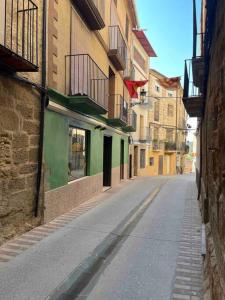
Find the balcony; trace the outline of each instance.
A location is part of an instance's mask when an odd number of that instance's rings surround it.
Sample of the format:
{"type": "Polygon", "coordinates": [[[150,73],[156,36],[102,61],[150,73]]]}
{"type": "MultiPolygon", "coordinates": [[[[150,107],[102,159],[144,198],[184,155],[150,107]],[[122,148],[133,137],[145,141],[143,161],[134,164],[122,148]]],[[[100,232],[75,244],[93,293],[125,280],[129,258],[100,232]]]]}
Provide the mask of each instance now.
{"type": "Polygon", "coordinates": [[[75,6],[81,15],[84,20],[91,30],[100,30],[105,27],[104,17],[105,9],[105,5],[103,0],[73,0],[73,2],[75,6]]]}
{"type": "Polygon", "coordinates": [[[163,150],[163,142],[157,139],[154,139],[152,142],[152,151],[158,151],[156,152],[161,151],[163,150]]]}
{"type": "Polygon", "coordinates": [[[21,1],[15,0],[1,0],[0,7],[0,65],[2,69],[13,72],[33,72],[38,71],[38,7],[30,0],[25,0],[21,1]]]}
{"type": "Polygon", "coordinates": [[[204,100],[204,96],[198,87],[195,86],[193,80],[192,60],[186,60],[185,62],[184,83],[184,89],[183,102],[186,110],[190,117],[199,117],[199,118],[203,116],[205,99],[204,100]]]}
{"type": "Polygon", "coordinates": [[[116,127],[124,127],[127,125],[128,119],[128,112],[127,103],[121,95],[117,94],[113,95],[110,95],[109,98],[109,108],[108,121],[107,119],[108,124],[113,126],[116,127]]]}
{"type": "Polygon", "coordinates": [[[122,71],[126,69],[127,50],[126,45],[120,29],[119,26],[109,26],[109,49],[108,56],[115,67],[117,71],[122,71]]]}
{"type": "Polygon", "coordinates": [[[193,75],[193,82],[196,87],[200,89],[200,91],[203,91],[204,81],[205,62],[204,61],[204,36],[206,36],[202,33],[198,34],[196,32],[196,35],[194,43],[194,47],[196,47],[193,51],[192,65],[193,75]]]}
{"type": "Polygon", "coordinates": [[[66,56],[66,94],[68,97],[68,101],[65,101],[64,105],[73,110],[79,111],[79,112],[91,115],[99,115],[107,113],[108,109],[108,79],[101,69],[91,57],[87,54],[80,54],[78,55],[70,55],[66,56]]]}
{"type": "Polygon", "coordinates": [[[134,132],[136,131],[137,119],[137,114],[131,109],[129,109],[128,114],[128,119],[127,126],[122,129],[126,132],[134,132]]]}
{"type": "Polygon", "coordinates": [[[167,141],[169,142],[165,142],[164,146],[165,152],[176,152],[177,148],[176,143],[175,142],[171,142],[167,141]]]}
{"type": "Polygon", "coordinates": [[[140,127],[140,133],[139,142],[142,143],[150,143],[150,128],[148,127],[140,127]]]}

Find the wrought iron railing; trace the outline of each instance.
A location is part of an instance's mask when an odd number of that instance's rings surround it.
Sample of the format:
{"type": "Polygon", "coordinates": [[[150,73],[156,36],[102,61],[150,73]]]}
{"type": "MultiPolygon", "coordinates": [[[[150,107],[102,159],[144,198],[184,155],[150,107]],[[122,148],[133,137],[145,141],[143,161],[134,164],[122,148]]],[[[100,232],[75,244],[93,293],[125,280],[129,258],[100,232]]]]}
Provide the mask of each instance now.
{"type": "Polygon", "coordinates": [[[175,151],[177,148],[177,146],[175,142],[171,142],[167,141],[169,142],[165,142],[164,147],[165,145],[165,150],[168,151],[175,151]]]}
{"type": "Polygon", "coordinates": [[[118,52],[119,55],[121,60],[125,63],[126,62],[127,54],[127,49],[125,41],[123,37],[120,29],[118,25],[114,25],[116,26],[109,26],[109,50],[113,51],[113,50],[118,52]]]}
{"type": "Polygon", "coordinates": [[[163,150],[163,141],[161,141],[158,139],[153,139],[152,144],[153,151],[154,150],[163,150]]]}
{"type": "Polygon", "coordinates": [[[201,96],[201,93],[199,88],[194,85],[193,76],[193,72],[192,65],[193,67],[192,60],[193,59],[187,59],[189,60],[185,60],[184,81],[184,92],[183,96],[184,98],[197,97],[201,96]]]}
{"type": "Polygon", "coordinates": [[[126,123],[128,122],[128,105],[124,98],[119,94],[114,94],[109,96],[109,101],[111,104],[111,108],[109,111],[109,118],[115,119],[119,119],[126,123]]]}
{"type": "Polygon", "coordinates": [[[108,79],[107,77],[93,59],[87,54],[79,54],[77,55],[66,55],[66,94],[70,96],[87,96],[100,105],[108,110],[108,79]]]}
{"type": "Polygon", "coordinates": [[[0,7],[0,45],[1,45],[15,53],[19,56],[36,66],[38,65],[38,8],[34,2],[30,0],[1,0],[0,7]]]}
{"type": "Polygon", "coordinates": [[[133,109],[129,109],[128,114],[128,126],[132,127],[135,131],[136,130],[137,124],[137,115],[134,111],[133,109]]]}

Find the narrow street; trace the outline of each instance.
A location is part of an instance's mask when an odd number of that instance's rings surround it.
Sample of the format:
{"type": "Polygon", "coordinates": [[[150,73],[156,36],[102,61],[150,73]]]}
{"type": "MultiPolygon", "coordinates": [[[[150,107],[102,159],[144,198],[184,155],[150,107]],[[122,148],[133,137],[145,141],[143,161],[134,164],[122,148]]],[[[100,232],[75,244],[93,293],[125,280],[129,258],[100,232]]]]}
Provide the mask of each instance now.
{"type": "Polygon", "coordinates": [[[0,300],[41,300],[45,299],[54,300],[65,299],[115,300],[119,299],[130,300],[168,300],[172,299],[201,300],[202,277],[201,258],[201,224],[196,195],[194,174],[181,176],[136,178],[100,194],[81,206],[43,226],[37,228],[12,241],[0,248],[0,300]]]}

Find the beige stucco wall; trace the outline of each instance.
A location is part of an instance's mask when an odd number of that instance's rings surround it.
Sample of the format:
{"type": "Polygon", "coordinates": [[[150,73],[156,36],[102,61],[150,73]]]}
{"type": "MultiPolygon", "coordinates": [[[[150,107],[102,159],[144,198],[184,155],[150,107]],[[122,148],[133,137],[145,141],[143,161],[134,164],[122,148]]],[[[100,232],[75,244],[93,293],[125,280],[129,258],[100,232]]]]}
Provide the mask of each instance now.
{"type": "Polygon", "coordinates": [[[62,187],[49,191],[45,193],[45,201],[44,222],[46,223],[60,215],[64,214],[92,197],[102,191],[103,185],[103,174],[99,174],[89,177],[85,177],[70,183],[62,187]]]}

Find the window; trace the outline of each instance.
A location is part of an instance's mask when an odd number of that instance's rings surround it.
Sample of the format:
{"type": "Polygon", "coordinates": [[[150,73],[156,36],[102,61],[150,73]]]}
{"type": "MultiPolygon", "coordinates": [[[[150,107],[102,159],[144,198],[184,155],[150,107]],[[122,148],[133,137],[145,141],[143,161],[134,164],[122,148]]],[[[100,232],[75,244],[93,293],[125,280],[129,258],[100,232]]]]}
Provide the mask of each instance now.
{"type": "Polygon", "coordinates": [[[154,166],[154,157],[150,157],[149,162],[150,166],[154,166]]]}
{"type": "Polygon", "coordinates": [[[168,93],[168,97],[173,97],[173,94],[172,93],[168,93]]]}
{"type": "Polygon", "coordinates": [[[154,105],[154,121],[159,121],[159,108],[160,110],[159,102],[155,102],[154,105]]]}
{"type": "Polygon", "coordinates": [[[145,152],[146,154],[145,149],[141,149],[140,152],[140,168],[143,168],[141,169],[145,168],[146,162],[146,161],[145,158],[146,160],[145,152]]]}
{"type": "Polygon", "coordinates": [[[156,142],[157,141],[158,143],[159,137],[159,128],[155,127],[157,128],[154,128],[154,141],[156,142]]]}
{"type": "Polygon", "coordinates": [[[166,132],[166,138],[168,142],[173,142],[173,129],[167,129],[166,132]]]}
{"type": "Polygon", "coordinates": [[[75,180],[83,177],[87,175],[87,132],[84,130],[72,127],[70,127],[69,132],[69,162],[68,169],[69,177],[69,181],[75,180]]]}
{"type": "Polygon", "coordinates": [[[143,70],[145,70],[146,66],[146,61],[144,57],[143,59],[143,57],[137,49],[137,48],[134,47],[134,58],[135,60],[142,69],[143,70]]]}
{"type": "Polygon", "coordinates": [[[174,106],[170,104],[168,104],[168,115],[169,117],[173,117],[174,115],[174,106]]]}
{"type": "Polygon", "coordinates": [[[159,92],[160,92],[160,87],[156,85],[155,88],[156,91],[159,92]]]}
{"type": "Polygon", "coordinates": [[[126,19],[125,32],[126,38],[128,42],[129,34],[129,19],[127,15],[126,14],[126,19]]]}

